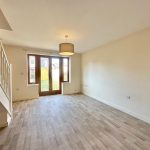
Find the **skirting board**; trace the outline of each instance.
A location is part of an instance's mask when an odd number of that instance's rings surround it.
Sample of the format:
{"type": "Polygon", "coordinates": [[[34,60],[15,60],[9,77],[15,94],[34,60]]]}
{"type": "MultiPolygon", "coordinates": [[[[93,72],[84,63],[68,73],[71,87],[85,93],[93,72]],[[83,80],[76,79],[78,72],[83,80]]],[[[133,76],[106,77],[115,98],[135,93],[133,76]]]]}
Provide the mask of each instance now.
{"type": "Polygon", "coordinates": [[[18,100],[18,99],[12,101],[13,103],[26,101],[31,100],[35,100],[39,98],[39,97],[35,98],[26,99],[22,99],[18,100]]]}
{"type": "Polygon", "coordinates": [[[0,128],[8,127],[10,124],[12,120],[12,119],[7,113],[7,122],[2,124],[0,124],[0,128]]]}
{"type": "Polygon", "coordinates": [[[8,126],[8,123],[3,123],[5,124],[0,124],[0,128],[3,128],[8,126]]]}
{"type": "Polygon", "coordinates": [[[66,93],[61,95],[79,95],[83,93],[79,92],[76,92],[78,93],[66,93]]]}
{"type": "Polygon", "coordinates": [[[83,94],[92,98],[103,103],[112,107],[119,110],[132,116],[138,119],[150,124],[150,118],[148,118],[134,112],[132,112],[129,110],[125,108],[120,106],[113,103],[108,102],[103,99],[98,99],[89,95],[85,93],[83,93],[83,94]]]}

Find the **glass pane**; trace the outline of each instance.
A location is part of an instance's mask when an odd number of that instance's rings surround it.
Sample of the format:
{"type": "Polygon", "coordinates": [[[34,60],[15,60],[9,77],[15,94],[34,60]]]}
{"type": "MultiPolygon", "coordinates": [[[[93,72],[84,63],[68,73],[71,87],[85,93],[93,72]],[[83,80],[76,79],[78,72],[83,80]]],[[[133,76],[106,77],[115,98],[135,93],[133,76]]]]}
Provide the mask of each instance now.
{"type": "Polygon", "coordinates": [[[40,62],[41,60],[40,64],[41,62],[41,92],[48,91],[49,91],[49,59],[47,58],[41,57],[40,62]]]}
{"type": "Polygon", "coordinates": [[[59,76],[60,78],[59,73],[59,58],[52,58],[52,90],[59,90],[60,88],[59,81],[60,83],[60,79],[59,76]]]}
{"type": "Polygon", "coordinates": [[[63,58],[63,75],[64,79],[62,80],[67,81],[68,81],[68,68],[69,70],[68,65],[68,59],[67,58],[63,58]]]}
{"type": "Polygon", "coordinates": [[[35,56],[29,56],[29,66],[30,72],[29,70],[30,74],[29,76],[30,80],[29,78],[30,82],[31,83],[35,83],[35,56]]]}

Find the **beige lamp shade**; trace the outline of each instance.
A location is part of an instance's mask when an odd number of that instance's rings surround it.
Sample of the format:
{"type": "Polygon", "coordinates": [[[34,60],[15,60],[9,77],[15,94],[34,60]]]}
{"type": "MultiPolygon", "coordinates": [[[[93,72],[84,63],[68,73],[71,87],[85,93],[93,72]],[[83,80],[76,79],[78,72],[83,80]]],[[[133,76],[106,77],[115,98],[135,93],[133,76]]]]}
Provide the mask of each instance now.
{"type": "Polygon", "coordinates": [[[68,56],[69,55],[73,55],[74,53],[74,45],[71,43],[60,43],[59,46],[59,54],[62,55],[68,56]]]}

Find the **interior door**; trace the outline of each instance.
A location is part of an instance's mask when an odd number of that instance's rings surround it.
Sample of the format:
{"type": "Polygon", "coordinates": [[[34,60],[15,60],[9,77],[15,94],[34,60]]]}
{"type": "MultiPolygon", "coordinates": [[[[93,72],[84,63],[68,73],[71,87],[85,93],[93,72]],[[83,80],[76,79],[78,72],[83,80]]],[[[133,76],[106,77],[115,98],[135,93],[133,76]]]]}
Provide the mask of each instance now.
{"type": "Polygon", "coordinates": [[[40,96],[44,95],[59,94],[61,93],[61,75],[60,58],[58,57],[52,57],[40,56],[40,87],[39,92],[40,96]]]}

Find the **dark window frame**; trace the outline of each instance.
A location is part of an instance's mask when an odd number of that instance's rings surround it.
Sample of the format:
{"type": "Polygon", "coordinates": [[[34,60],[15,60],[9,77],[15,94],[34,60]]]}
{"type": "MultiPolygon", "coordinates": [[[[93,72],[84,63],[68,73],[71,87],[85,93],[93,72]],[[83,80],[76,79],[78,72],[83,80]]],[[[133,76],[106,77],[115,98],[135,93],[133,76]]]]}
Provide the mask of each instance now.
{"type": "Polygon", "coordinates": [[[68,57],[51,56],[45,55],[30,54],[27,54],[28,62],[27,60],[28,64],[27,67],[28,65],[28,84],[30,85],[35,84],[39,84],[39,71],[40,67],[39,62],[40,64],[39,59],[41,57],[49,57],[49,59],[56,57],[56,58],[60,58],[60,62],[61,64],[60,69],[61,75],[60,73],[61,81],[59,82],[69,82],[70,70],[69,66],[70,64],[69,60],[71,59],[68,57]],[[29,57],[31,56],[35,56],[35,82],[30,82],[30,64],[29,57]],[[64,81],[64,75],[63,71],[64,73],[63,68],[63,58],[67,59],[68,62],[68,66],[67,79],[68,80],[64,81]]]}
{"type": "Polygon", "coordinates": [[[69,82],[69,70],[70,72],[69,63],[69,57],[63,57],[62,60],[62,71],[63,77],[62,82],[67,82],[69,82]],[[67,78],[67,80],[65,81],[64,78],[64,69],[63,64],[64,66],[63,62],[64,64],[63,59],[63,58],[67,59],[68,65],[67,78]]]}
{"type": "Polygon", "coordinates": [[[29,54],[27,55],[28,59],[28,84],[37,84],[37,60],[35,55],[33,54],[29,54]],[[35,58],[35,82],[30,82],[30,56],[34,56],[35,58]]]}

